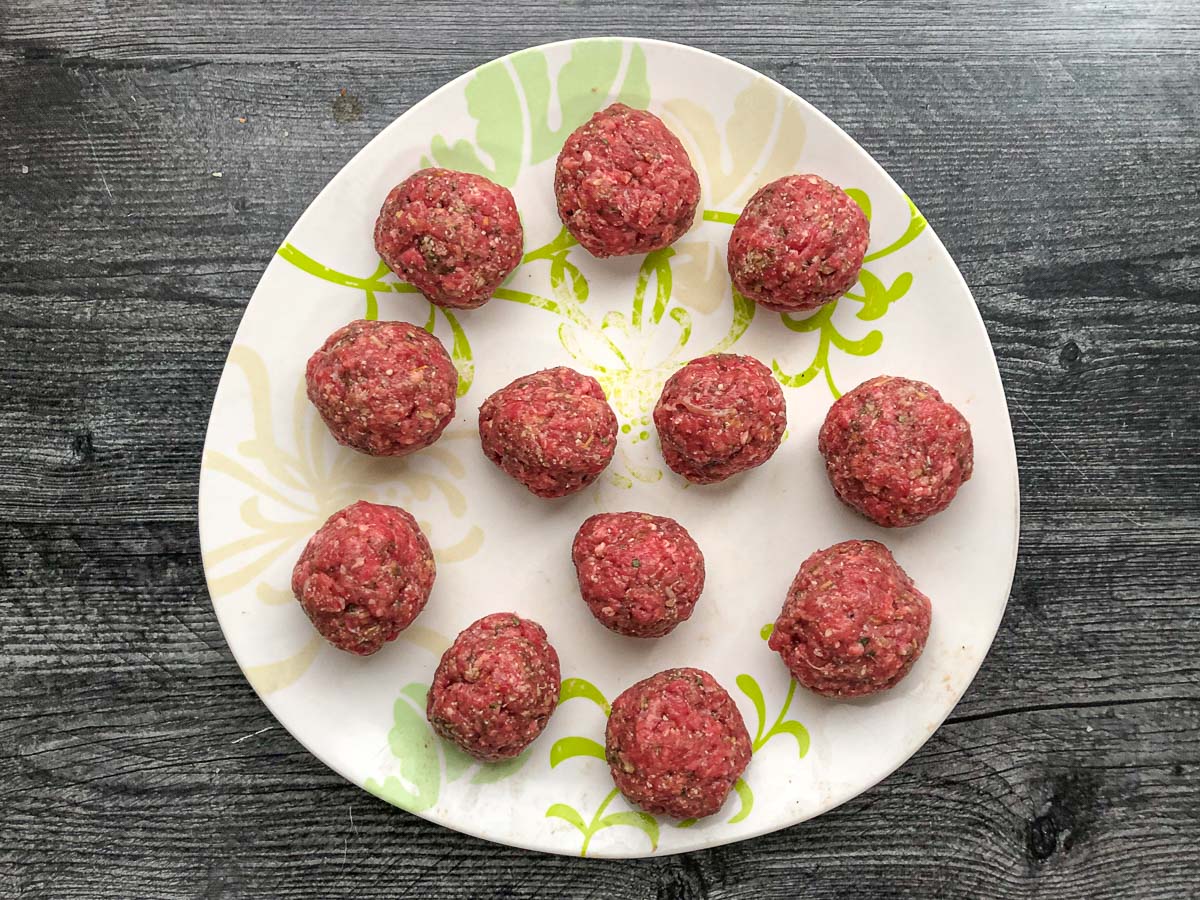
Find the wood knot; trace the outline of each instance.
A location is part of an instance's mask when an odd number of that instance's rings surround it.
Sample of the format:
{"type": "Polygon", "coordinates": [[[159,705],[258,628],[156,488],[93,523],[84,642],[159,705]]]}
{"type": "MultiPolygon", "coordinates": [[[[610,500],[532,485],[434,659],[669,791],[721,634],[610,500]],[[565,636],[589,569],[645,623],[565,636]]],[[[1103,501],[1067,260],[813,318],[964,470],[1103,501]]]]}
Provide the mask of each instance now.
{"type": "Polygon", "coordinates": [[[332,104],[333,117],[337,123],[342,124],[354,122],[362,118],[364,109],[364,105],[360,98],[343,88],[332,104]]]}
{"type": "Polygon", "coordinates": [[[1082,370],[1083,366],[1083,355],[1081,349],[1076,342],[1072,340],[1068,340],[1060,349],[1059,360],[1063,368],[1072,373],[1076,373],[1082,370]]]}
{"type": "Polygon", "coordinates": [[[1058,847],[1058,829],[1052,814],[1048,813],[1037,817],[1029,823],[1027,835],[1027,853],[1033,859],[1040,862],[1045,860],[1055,853],[1058,847]]]}
{"type": "Polygon", "coordinates": [[[72,441],[72,453],[76,462],[84,464],[90,464],[94,462],[96,457],[93,435],[90,430],[86,429],[74,435],[72,441]]]}

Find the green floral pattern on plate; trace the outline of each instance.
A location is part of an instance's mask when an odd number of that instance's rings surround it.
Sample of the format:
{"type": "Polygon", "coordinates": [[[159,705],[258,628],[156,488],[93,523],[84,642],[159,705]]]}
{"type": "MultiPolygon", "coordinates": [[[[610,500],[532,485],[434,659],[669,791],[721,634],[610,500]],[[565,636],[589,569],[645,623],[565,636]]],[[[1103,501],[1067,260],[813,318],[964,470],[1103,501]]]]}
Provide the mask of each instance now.
{"type": "MultiPolygon", "coordinates": [[[[695,230],[677,245],[647,254],[617,303],[610,294],[601,302],[587,274],[595,264],[564,228],[548,242],[525,253],[517,273],[494,293],[494,299],[543,312],[560,345],[577,365],[599,379],[620,419],[624,443],[631,447],[650,439],[650,413],[666,378],[693,357],[732,350],[752,325],[758,307],[734,290],[724,269],[724,247],[719,228],[737,222],[736,211],[703,209],[695,230]],[[694,313],[703,314],[708,329],[697,330],[694,313]]],[[[527,168],[553,159],[568,133],[613,99],[643,108],[651,102],[646,55],[638,43],[598,40],[573,43],[569,57],[553,76],[545,53],[534,49],[482,66],[465,82],[464,101],[474,128],[471,139],[434,136],[420,162],[473,172],[514,187],[527,168]]],[[[659,103],[677,123],[706,180],[706,195],[713,204],[740,206],[753,188],[743,173],[754,170],[766,181],[794,168],[807,131],[798,109],[761,78],[741,92],[729,122],[720,127],[706,109],[690,101],[666,99],[659,103]],[[774,103],[773,119],[761,111],[774,103]]],[[[416,682],[405,685],[394,702],[388,740],[389,762],[364,787],[385,800],[413,812],[425,812],[445,801],[450,785],[488,785],[516,774],[530,757],[529,751],[509,763],[482,766],[434,735],[424,716],[426,686],[416,682]]],[[[822,375],[833,398],[840,395],[833,373],[836,352],[859,357],[876,353],[883,344],[883,331],[874,328],[861,337],[848,337],[834,317],[850,301],[860,304],[854,316],[862,322],[878,322],[913,289],[913,274],[905,270],[886,283],[869,265],[902,250],[923,232],[926,221],[909,201],[909,224],[892,242],[867,256],[857,286],[840,300],[804,317],[780,315],[781,324],[798,338],[780,345],[785,352],[811,351],[811,363],[793,374],[779,357],[772,360],[774,375],[788,388],[801,389],[822,375]],[[815,348],[801,336],[815,334],[815,348]]],[[[640,810],[612,807],[625,802],[612,787],[591,810],[556,801],[545,810],[544,818],[566,823],[580,835],[579,855],[587,855],[595,839],[612,828],[641,832],[651,850],[657,849],[664,827],[691,828],[696,820],[667,821],[640,810]]],[[[321,250],[288,242],[278,250],[279,258],[309,275],[357,295],[365,318],[377,319],[384,295],[416,294],[416,288],[397,279],[380,260],[369,275],[350,275],[309,254],[321,250]]],[[[788,735],[797,749],[792,764],[803,762],[811,745],[809,731],[789,714],[797,686],[792,680],[778,710],[770,710],[759,680],[744,672],[734,682],[753,708],[752,747],[755,755],[777,736],[788,735]]],[[[458,395],[465,396],[474,384],[476,362],[469,335],[470,319],[413,297],[401,301],[424,303],[425,329],[442,333],[459,374],[458,395]]],[[[548,749],[549,769],[605,758],[596,734],[559,737],[548,749]]],[[[662,479],[662,469],[639,462],[621,446],[609,483],[625,488],[662,479]]],[[[606,718],[609,702],[592,682],[570,677],[562,685],[561,702],[586,699],[606,718]]],[[[747,779],[737,779],[737,807],[723,825],[745,822],[754,812],[754,793],[747,779]]],[[[862,189],[847,190],[871,219],[871,197],[862,189]]],[[[595,779],[609,779],[606,767],[592,765],[595,779]]]]}
{"type": "MultiPolygon", "coordinates": [[[[570,58],[561,68],[552,90],[546,55],[533,49],[510,57],[511,69],[500,59],[479,68],[464,88],[469,115],[476,121],[474,141],[458,140],[452,144],[440,135],[433,137],[429,155],[422,160],[424,165],[433,165],[480,174],[511,188],[524,165],[535,165],[556,155],[568,134],[608,103],[621,72],[625,46],[622,42],[600,40],[574,43],[570,58]],[[552,93],[558,98],[558,128],[551,128],[549,111],[552,93]]],[[[636,44],[629,47],[629,56],[615,100],[636,107],[647,106],[650,95],[644,51],[636,44]]]]}
{"type": "MultiPolygon", "coordinates": [[[[292,244],[286,242],[277,252],[278,256],[305,272],[333,284],[362,291],[365,299],[364,319],[377,320],[379,312],[376,295],[382,293],[411,294],[420,293],[410,284],[396,280],[384,262],[380,260],[373,274],[364,278],[348,275],[319,262],[292,244]],[[391,280],[382,280],[391,275],[391,280]]],[[[434,334],[438,317],[443,317],[451,331],[450,353],[458,374],[457,396],[462,397],[468,392],[473,382],[475,369],[472,350],[464,330],[454,312],[425,301],[428,307],[428,316],[424,327],[430,334],[434,334]]]]}
{"type": "Polygon", "coordinates": [[[388,745],[392,755],[398,761],[399,775],[386,775],[381,781],[371,777],[363,786],[376,796],[411,812],[421,812],[432,808],[438,803],[444,786],[461,778],[470,770],[474,770],[470,783],[476,785],[492,784],[512,776],[528,761],[530,754],[528,750],[511,760],[496,763],[480,764],[455,746],[435,735],[425,716],[428,686],[411,682],[403,688],[393,706],[393,725],[388,734],[388,745]]]}
{"type": "MultiPolygon", "coordinates": [[[[800,333],[818,332],[818,343],[811,365],[795,375],[786,373],[777,358],[771,362],[777,378],[784,386],[792,388],[804,387],[822,373],[832,396],[836,399],[842,395],[834,381],[829,355],[832,347],[852,356],[868,356],[878,351],[883,343],[883,333],[875,329],[858,339],[847,338],[832,320],[840,305],[847,299],[860,302],[862,306],[857,313],[857,318],[864,321],[874,321],[882,318],[892,304],[906,295],[912,286],[913,276],[911,272],[902,272],[889,287],[867,268],[867,264],[895,253],[913,241],[925,229],[927,222],[908,198],[909,222],[903,233],[883,249],[866,255],[859,277],[860,293],[850,290],[841,298],[825,305],[806,317],[798,318],[786,313],[780,313],[780,320],[789,330],[800,333]]],[[[738,219],[738,213],[708,210],[703,213],[704,220],[733,225],[738,219]]],[[[847,192],[871,220],[872,208],[868,194],[861,189],[849,188],[847,192]]]]}
{"type": "MultiPolygon", "coordinates": [[[[688,828],[697,823],[697,819],[671,820],[639,810],[634,810],[605,814],[610,805],[618,797],[619,791],[615,786],[602,800],[588,820],[575,808],[565,803],[553,803],[544,814],[549,817],[562,819],[575,827],[582,837],[580,856],[586,856],[592,840],[598,833],[610,827],[625,826],[638,828],[648,836],[653,850],[657,848],[661,825],[665,822],[677,828],[688,828]]],[[[809,737],[800,722],[783,719],[793,697],[794,681],[776,723],[766,735],[762,734],[765,711],[761,690],[750,675],[738,675],[737,684],[745,691],[748,684],[755,693],[750,697],[759,713],[758,731],[751,747],[755,753],[776,734],[787,732],[804,739],[799,752],[801,758],[807,753],[809,737]]],[[[553,770],[568,759],[593,758],[607,764],[604,745],[587,736],[569,736],[558,739],[550,748],[550,765],[553,770]]],[[[575,698],[590,700],[607,718],[611,713],[611,706],[601,691],[589,681],[576,677],[563,680],[559,704],[575,698]]],[[[747,781],[739,777],[732,788],[739,799],[739,809],[725,822],[736,824],[746,819],[753,810],[754,795],[747,781]]]]}

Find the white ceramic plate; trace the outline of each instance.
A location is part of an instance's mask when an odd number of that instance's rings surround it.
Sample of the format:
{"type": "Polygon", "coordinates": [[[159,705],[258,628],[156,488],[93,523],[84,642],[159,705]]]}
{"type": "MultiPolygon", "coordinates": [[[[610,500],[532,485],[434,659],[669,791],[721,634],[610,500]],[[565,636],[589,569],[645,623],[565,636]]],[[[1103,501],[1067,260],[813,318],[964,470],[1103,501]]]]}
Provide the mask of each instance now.
{"type": "Polygon", "coordinates": [[[200,535],[208,584],[224,634],[247,677],[279,721],[313,753],[355,784],[435,822],[498,842],[560,853],[623,857],[705,848],[775,830],[817,815],[871,787],[915,752],[953,708],[982,662],[1004,610],[1014,568],[1018,529],[1018,480],[1010,423],[991,346],[969,291],[945,249],[888,175],[836,125],[783,87],[739,64],[684,46],[644,40],[575,40],[526,50],[465,74],[408,111],[360,152],[312,202],[267,268],[241,323],[214,401],[200,480],[200,535]],[[900,687],[874,699],[836,703],[797,689],[763,638],[800,563],[812,551],[851,537],[883,540],[933,603],[933,627],[925,653],[900,687]],[[970,419],[976,447],[975,475],[948,510],[914,529],[879,530],[835,500],[816,449],[816,431],[835,394],[882,372],[930,381],[970,419]],[[553,162],[567,133],[616,98],[656,112],[682,138],[701,176],[703,219],[673,248],[643,257],[599,261],[562,238],[552,193],[553,162]],[[747,723],[756,749],[745,777],[720,813],[695,824],[634,812],[615,791],[601,755],[607,702],[630,684],[663,668],[705,667],[732,693],[747,723]],[[335,445],[302,393],[306,358],[337,327],[364,315],[424,323],[450,347],[461,376],[458,415],[438,444],[404,460],[374,460],[335,445]],[[525,226],[527,259],[485,308],[455,315],[434,308],[382,267],[372,245],[372,223],[389,188],[426,163],[477,171],[512,188],[525,226]],[[357,658],[324,645],[289,592],[290,571],[304,542],[333,511],[359,498],[402,505],[420,520],[437,552],[439,572],[430,604],[403,637],[368,659],[357,658]],[[811,171],[847,188],[871,215],[871,244],[860,284],[834,307],[789,321],[733,298],[723,259],[731,220],[757,186],[786,173],[811,171]],[[514,764],[480,767],[432,735],[424,717],[424,694],[441,652],[461,629],[485,613],[510,609],[543,623],[562,660],[565,697],[542,737],[514,764]],[[483,398],[519,375],[554,365],[570,365],[600,378],[623,426],[618,453],[607,474],[588,490],[562,501],[537,500],[486,460],[477,446],[476,415],[483,398]],[[729,348],[772,364],[788,395],[789,434],[769,464],[714,487],[691,487],[663,466],[649,415],[665,377],[693,357],[729,348]],[[709,582],[692,619],[654,643],[622,638],[598,625],[578,596],[568,549],[577,526],[593,512],[627,508],[677,517],[706,553],[709,582]]]}

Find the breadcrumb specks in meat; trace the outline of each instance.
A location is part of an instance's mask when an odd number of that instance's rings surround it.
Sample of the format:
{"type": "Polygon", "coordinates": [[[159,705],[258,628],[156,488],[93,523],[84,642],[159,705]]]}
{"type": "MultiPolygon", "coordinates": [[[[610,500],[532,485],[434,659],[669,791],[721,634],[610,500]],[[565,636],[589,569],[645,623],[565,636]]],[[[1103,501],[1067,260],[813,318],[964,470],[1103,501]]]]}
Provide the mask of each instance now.
{"type": "Polygon", "coordinates": [[[748,766],[753,750],[742,716],[731,697],[708,672],[693,668],[679,668],[662,671],[628,688],[613,703],[606,731],[606,756],[615,784],[630,802],[649,812],[681,818],[704,817],[719,811],[733,786],[748,766]]]}
{"type": "Polygon", "coordinates": [[[357,320],[335,331],[310,358],[306,366],[306,393],[335,439],[341,444],[374,456],[403,456],[428,446],[437,440],[454,415],[456,406],[457,372],[442,343],[423,329],[407,322],[357,320]]]}
{"type": "Polygon", "coordinates": [[[912,526],[945,509],[973,472],[973,442],[970,426],[960,412],[928,384],[905,378],[881,376],[859,385],[831,405],[819,433],[818,448],[825,460],[827,474],[838,498],[882,527],[912,526]]]}
{"type": "Polygon", "coordinates": [[[717,354],[694,359],[668,379],[653,412],[665,462],[674,472],[697,484],[721,482],[732,475],[763,464],[777,451],[787,426],[785,400],[781,387],[767,367],[753,357],[730,354],[717,354]]]}
{"type": "Polygon", "coordinates": [[[616,103],[597,113],[568,137],[557,160],[554,183],[559,214],[568,231],[594,256],[603,257],[645,253],[670,245],[691,228],[699,200],[699,179],[681,142],[655,114],[616,103]]]}
{"type": "Polygon", "coordinates": [[[690,617],[703,589],[705,578],[704,559],[699,547],[685,528],[673,519],[639,512],[620,512],[595,514],[582,524],[573,541],[572,556],[582,597],[596,619],[614,632],[633,637],[653,638],[663,636],[690,617]]]}
{"type": "Polygon", "coordinates": [[[520,754],[544,730],[558,702],[561,685],[559,659],[541,625],[512,613],[496,613],[483,617],[463,630],[441,657],[427,698],[427,717],[436,733],[476,758],[486,761],[509,759],[520,754]]]}
{"type": "Polygon", "coordinates": [[[829,697],[844,698],[869,695],[891,688],[907,675],[923,651],[930,631],[932,611],[930,601],[913,583],[885,546],[875,541],[846,541],[812,554],[799,568],[769,640],[769,648],[778,652],[795,679],[805,688],[829,697]]]}
{"type": "Polygon", "coordinates": [[[524,235],[516,205],[508,189],[476,174],[437,168],[420,169],[390,191],[377,218],[374,236],[377,253],[397,276],[415,286],[430,302],[453,310],[481,307],[521,261],[524,235]]]}
{"type": "Polygon", "coordinates": [[[560,366],[523,376],[488,397],[480,408],[479,427],[482,449],[490,460],[536,495],[548,498],[562,497],[580,490],[595,480],[611,461],[616,448],[617,420],[597,380],[568,368],[560,366]]]}
{"type": "Polygon", "coordinates": [[[435,579],[436,567],[430,545],[412,515],[398,507],[359,501],[333,514],[309,540],[294,567],[291,582],[292,591],[317,630],[335,647],[360,655],[371,655],[406,629],[426,605],[435,579]]]}
{"type": "Polygon", "coordinates": [[[771,310],[786,312],[814,309],[838,298],[856,283],[869,241],[869,222],[859,206],[843,190],[815,174],[785,176],[760,188],[747,204],[733,228],[728,245],[727,260],[731,279],[740,293],[771,310]]]}

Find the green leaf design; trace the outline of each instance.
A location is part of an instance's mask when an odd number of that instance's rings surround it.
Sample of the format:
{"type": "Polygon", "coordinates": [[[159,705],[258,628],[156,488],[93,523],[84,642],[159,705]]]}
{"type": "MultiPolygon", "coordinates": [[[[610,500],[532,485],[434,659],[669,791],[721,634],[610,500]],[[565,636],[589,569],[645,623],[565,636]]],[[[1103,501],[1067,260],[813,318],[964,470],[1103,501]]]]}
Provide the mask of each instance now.
{"type": "Polygon", "coordinates": [[[903,297],[912,285],[913,277],[910,272],[901,273],[888,289],[879,278],[864,268],[860,273],[860,281],[863,287],[863,295],[846,294],[847,296],[863,302],[863,306],[856,316],[860,319],[866,321],[880,319],[886,312],[890,305],[903,297]]]}
{"type": "Polygon", "coordinates": [[[589,293],[589,284],[578,268],[567,260],[565,251],[552,258],[550,276],[551,288],[558,297],[565,293],[574,301],[582,303],[588,299],[589,293]]]}
{"type": "Polygon", "coordinates": [[[690,339],[693,325],[691,316],[687,309],[683,307],[672,307],[669,314],[676,323],[680,325],[681,332],[677,342],[680,348],[685,347],[690,339]]]}
{"type": "MultiPolygon", "coordinates": [[[[366,278],[351,276],[326,266],[289,243],[285,243],[277,251],[277,255],[294,266],[311,275],[334,284],[366,291],[385,292],[391,291],[394,285],[379,280],[390,271],[381,259],[374,273],[366,278]]],[[[405,286],[415,291],[409,284],[405,286]]]]}
{"type": "Polygon", "coordinates": [[[592,757],[602,760],[606,760],[604,747],[594,740],[580,736],[560,738],[550,749],[550,765],[553,769],[566,760],[579,757],[592,757]]]}
{"type": "Polygon", "coordinates": [[[906,230],[900,237],[881,250],[867,255],[864,259],[864,264],[882,258],[899,250],[914,240],[927,227],[927,222],[910,198],[905,197],[911,217],[906,230]]]}
{"type": "Polygon", "coordinates": [[[560,692],[560,704],[575,698],[582,698],[590,700],[602,709],[606,717],[610,715],[611,709],[609,704],[601,691],[589,681],[581,678],[569,678],[562,681],[560,692]]]}
{"type": "MultiPolygon", "coordinates": [[[[523,89],[530,118],[531,143],[529,156],[531,165],[556,156],[568,134],[608,103],[608,97],[620,70],[624,48],[620,42],[599,40],[578,42],[572,46],[570,58],[560,69],[555,86],[560,110],[559,127],[549,128],[550,81],[546,57],[542,51],[529,51],[515,55],[511,61],[523,89]]],[[[638,45],[632,45],[625,79],[617,99],[630,105],[643,107],[648,103],[649,94],[644,53],[638,45]]]]}
{"type": "Polygon", "coordinates": [[[845,188],[844,191],[859,206],[867,220],[870,221],[872,214],[871,202],[869,196],[865,191],[855,188],[845,188]]]}
{"type": "Polygon", "coordinates": [[[794,375],[785,374],[777,359],[772,361],[772,369],[777,378],[784,386],[794,388],[803,387],[812,381],[821,371],[825,371],[830,388],[834,395],[835,399],[841,395],[834,385],[827,367],[829,340],[823,329],[814,360],[810,366],[801,372],[794,375]]]}
{"type": "Polygon", "coordinates": [[[716,210],[704,210],[702,214],[702,220],[716,222],[731,225],[735,224],[740,216],[740,214],[731,212],[716,210]]]}
{"type": "Polygon", "coordinates": [[[757,727],[753,744],[757,747],[762,736],[766,720],[766,707],[762,691],[755,679],[748,674],[743,673],[736,676],[736,683],[738,687],[751,701],[755,709],[757,717],[757,727]]]}
{"type": "Polygon", "coordinates": [[[841,334],[833,322],[833,317],[841,300],[834,300],[806,318],[797,319],[785,313],[780,314],[781,321],[790,330],[798,332],[819,332],[819,340],[812,364],[801,373],[790,375],[784,371],[777,360],[773,360],[772,368],[781,383],[789,387],[801,387],[812,381],[818,374],[823,372],[831,393],[836,399],[842,395],[834,382],[829,361],[829,353],[831,345],[851,355],[865,356],[876,352],[882,344],[882,332],[873,331],[859,339],[850,339],[841,334]]]}
{"type": "Polygon", "coordinates": [[[644,52],[639,45],[633,44],[631,48],[624,81],[616,100],[634,108],[644,109],[649,106],[651,98],[651,91],[647,71],[647,64],[644,52]]]}
{"type": "Polygon", "coordinates": [[[515,183],[522,164],[524,121],[520,98],[512,78],[502,61],[497,60],[480,67],[465,88],[468,113],[477,122],[474,143],[460,139],[450,146],[442,135],[435,136],[431,143],[431,157],[439,166],[479,174],[510,188],[515,183]],[[492,161],[491,166],[483,160],[478,151],[485,153],[492,161]]]}
{"type": "Polygon", "coordinates": [[[470,783],[478,785],[489,784],[500,781],[517,773],[532,756],[532,751],[528,749],[510,760],[482,764],[477,772],[471,779],[470,783]]]}
{"type": "Polygon", "coordinates": [[[760,630],[760,636],[764,641],[769,640],[773,632],[776,623],[771,622],[764,625],[760,630]]]}
{"type": "Polygon", "coordinates": [[[689,828],[695,825],[700,819],[692,817],[692,818],[682,819],[675,823],[675,827],[683,829],[689,828]]]}
{"type": "Polygon", "coordinates": [[[560,312],[559,305],[552,299],[529,293],[505,288],[499,288],[494,292],[493,297],[530,306],[554,313],[560,312]]]}
{"type": "Polygon", "coordinates": [[[626,826],[638,828],[650,839],[652,851],[657,849],[660,831],[657,820],[651,814],[641,811],[624,811],[607,815],[600,820],[599,827],[595,829],[597,832],[606,828],[616,826],[626,826]]]}
{"type": "MultiPolygon", "coordinates": [[[[562,231],[552,242],[526,253],[526,261],[549,261],[552,298],[502,287],[494,296],[550,312],[560,316],[558,336],[565,350],[599,378],[610,401],[631,427],[653,403],[665,380],[687,357],[726,351],[745,333],[757,309],[752,302],[734,292],[734,308],[728,333],[712,347],[699,351],[688,346],[693,337],[691,312],[673,301],[675,282],[672,260],[676,252],[672,246],[648,254],[642,261],[628,311],[609,310],[598,325],[583,309],[589,292],[586,279],[568,257],[576,245],[567,240],[562,231]],[[666,317],[678,328],[674,343],[664,355],[657,331],[666,317]],[[613,360],[595,358],[591,349],[601,347],[613,360]]],[[[662,470],[647,472],[609,473],[608,480],[621,487],[631,483],[630,475],[639,480],[659,480],[662,470]]],[[[649,432],[639,427],[632,439],[634,443],[649,439],[649,432]]]]}
{"type": "Polygon", "coordinates": [[[854,299],[861,299],[863,306],[857,315],[859,319],[866,321],[880,319],[886,312],[889,304],[888,297],[888,292],[882,281],[868,270],[864,268],[860,271],[859,280],[863,289],[863,296],[847,294],[854,299]]]}
{"type": "Polygon", "coordinates": [[[439,744],[442,750],[445,767],[446,781],[451,782],[460,778],[468,769],[477,764],[476,760],[467,754],[452,742],[439,738],[439,744]]]}
{"type": "Polygon", "coordinates": [[[383,800],[397,807],[413,812],[419,812],[429,808],[433,803],[419,797],[417,793],[412,792],[401,780],[393,776],[388,776],[381,782],[373,778],[367,778],[363,785],[366,790],[383,800]]]}
{"type": "MultiPolygon", "coordinates": [[[[277,252],[279,256],[303,271],[328,282],[363,291],[366,304],[364,318],[371,320],[378,319],[377,293],[418,293],[412,285],[402,282],[386,282],[381,280],[391,272],[381,259],[373,275],[363,278],[348,275],[326,266],[301,251],[292,244],[285,243],[277,252]]],[[[425,330],[433,335],[439,309],[450,328],[452,339],[449,351],[458,373],[457,396],[462,397],[468,392],[473,381],[475,369],[472,350],[466,334],[453,312],[429,304],[428,317],[424,325],[425,330]]]]}
{"type": "Polygon", "coordinates": [[[821,370],[823,366],[816,361],[802,372],[793,375],[784,372],[777,360],[773,360],[772,367],[774,374],[784,387],[797,388],[802,387],[810,383],[821,370]]]}
{"type": "Polygon", "coordinates": [[[787,313],[780,313],[781,320],[787,329],[797,332],[810,332],[824,329],[831,318],[836,305],[836,301],[821,308],[813,314],[805,318],[797,319],[787,313]]]}
{"type": "Polygon", "coordinates": [[[420,710],[424,711],[427,705],[428,686],[423,684],[414,682],[402,687],[400,693],[404,696],[410,699],[420,710]]]}
{"type": "Polygon", "coordinates": [[[726,335],[710,352],[715,353],[723,353],[736,343],[749,327],[755,316],[757,309],[757,304],[740,294],[737,290],[732,290],[734,309],[734,313],[730,328],[726,335]]]}
{"type": "Polygon", "coordinates": [[[796,740],[798,755],[801,759],[806,755],[810,747],[810,737],[808,731],[800,722],[793,720],[784,720],[771,729],[770,737],[779,734],[789,734],[796,740]]]}
{"type": "Polygon", "coordinates": [[[736,824],[746,819],[750,814],[752,810],[754,802],[754,797],[753,792],[748,784],[744,779],[739,777],[734,784],[734,790],[740,800],[741,804],[738,812],[733,815],[728,821],[729,824],[736,824]]]}
{"type": "Polygon", "coordinates": [[[404,686],[393,706],[393,726],[388,734],[388,745],[393,756],[399,761],[400,777],[388,775],[381,781],[369,777],[364,784],[365,788],[388,802],[413,812],[421,812],[434,806],[438,802],[441,786],[457,780],[473,767],[479,768],[471,780],[472,784],[491,784],[515,774],[528,760],[531,754],[527,751],[514,759],[492,764],[480,764],[454,744],[435,735],[425,716],[428,686],[414,682],[404,686]]]}
{"type": "Polygon", "coordinates": [[[888,289],[888,294],[887,298],[889,304],[896,302],[904,296],[912,286],[913,280],[913,276],[911,272],[902,272],[893,283],[892,287],[888,289]]]}
{"type": "MultiPolygon", "coordinates": [[[[807,730],[800,722],[786,718],[789,708],[794,698],[797,683],[793,680],[789,683],[787,695],[774,723],[767,730],[766,725],[767,716],[766,705],[761,688],[752,676],[744,673],[736,677],[736,685],[751,701],[755,709],[757,722],[754,736],[751,743],[753,751],[757,752],[774,737],[781,734],[789,734],[796,740],[800,759],[804,757],[809,749],[810,739],[807,730]]],[[[760,634],[764,640],[768,638],[773,625],[763,626],[760,634]]],[[[744,807],[748,795],[752,803],[752,795],[746,785],[743,800],[744,807]]],[[[746,817],[742,815],[738,821],[746,817]]]]}
{"type": "Polygon", "coordinates": [[[438,801],[441,783],[441,764],[436,739],[425,720],[423,700],[426,690],[424,685],[414,683],[406,686],[393,706],[393,726],[388,735],[388,742],[392,755],[399,760],[401,778],[387,776],[382,783],[369,778],[364,785],[371,792],[395,805],[413,812],[421,812],[434,806],[438,801]],[[413,706],[416,700],[420,701],[420,711],[413,706]]]}
{"type": "Polygon", "coordinates": [[[577,241],[564,226],[553,240],[544,246],[528,252],[523,256],[522,264],[540,260],[547,260],[577,245],[577,241]]]}
{"type": "Polygon", "coordinates": [[[592,838],[599,832],[611,827],[623,826],[636,828],[644,833],[650,841],[652,850],[657,849],[659,834],[659,823],[650,814],[640,811],[625,811],[604,815],[609,805],[618,796],[619,790],[614,787],[601,802],[589,822],[585,824],[581,815],[573,808],[564,804],[554,804],[546,812],[547,817],[558,817],[574,825],[584,835],[579,856],[586,857],[592,838]]]}
{"type": "MultiPolygon", "coordinates": [[[[807,385],[822,372],[831,393],[836,400],[841,394],[834,381],[829,356],[831,346],[849,355],[868,356],[878,351],[883,343],[883,332],[871,331],[860,338],[850,338],[841,333],[832,320],[839,302],[835,300],[807,317],[799,318],[784,313],[779,316],[785,328],[798,333],[818,332],[819,338],[812,363],[802,371],[794,374],[786,372],[777,359],[772,361],[772,368],[778,380],[786,387],[797,388],[807,385]]],[[[913,278],[910,272],[901,273],[888,289],[876,275],[864,267],[859,274],[864,294],[847,293],[844,299],[858,300],[863,304],[857,315],[860,320],[869,321],[882,318],[891,304],[905,295],[912,286],[913,278]]],[[[910,243],[926,228],[926,222],[910,199],[905,197],[911,218],[903,234],[886,247],[865,257],[864,263],[879,259],[897,251],[910,243]]],[[[870,196],[861,189],[851,188],[846,191],[870,220],[872,209],[870,196]]],[[[718,210],[704,210],[703,220],[733,224],[738,219],[737,214],[718,210]]],[[[738,294],[734,290],[735,306],[738,294]]]]}
{"type": "Polygon", "coordinates": [[[374,273],[370,276],[364,277],[352,276],[326,266],[308,255],[290,243],[286,243],[277,250],[278,256],[308,274],[337,285],[363,291],[365,302],[365,310],[363,318],[375,321],[378,317],[378,303],[375,295],[382,292],[403,293],[417,293],[416,287],[403,282],[385,282],[380,279],[391,273],[386,264],[380,260],[374,273]]]}
{"type": "MultiPolygon", "coordinates": [[[[477,122],[473,141],[460,140],[451,145],[440,134],[431,141],[430,158],[422,162],[475,173],[510,187],[515,183],[523,163],[537,164],[556,155],[567,135],[608,102],[621,67],[625,46],[617,40],[580,41],[572,46],[570,59],[560,69],[552,92],[547,58],[542,50],[530,50],[514,55],[510,60],[515,79],[503,61],[497,60],[478,69],[465,87],[468,114],[477,122]],[[557,95],[560,113],[558,127],[549,127],[551,94],[557,95]],[[525,143],[526,109],[530,139],[525,143]]],[[[644,51],[635,44],[630,46],[626,73],[616,99],[643,108],[650,102],[644,51]]]]}
{"type": "Polygon", "coordinates": [[[882,344],[883,338],[882,333],[876,330],[869,332],[861,339],[850,339],[841,334],[835,327],[830,326],[829,333],[829,338],[833,345],[847,354],[858,356],[868,356],[878,351],[882,344]]]}
{"type": "Polygon", "coordinates": [[[651,275],[655,277],[656,284],[655,295],[650,320],[655,326],[660,323],[671,295],[672,287],[671,269],[668,261],[676,252],[669,246],[652,252],[646,256],[639,270],[632,306],[631,322],[633,328],[640,329],[643,324],[643,313],[645,298],[651,275]]]}
{"type": "Polygon", "coordinates": [[[561,819],[567,822],[576,828],[582,834],[587,837],[588,833],[588,829],[581,815],[572,807],[566,804],[560,803],[555,803],[548,808],[545,814],[546,819],[552,817],[561,819]]]}
{"type": "Polygon", "coordinates": [[[461,398],[468,392],[473,382],[475,370],[472,349],[465,333],[454,314],[450,310],[442,309],[441,311],[450,327],[453,338],[450,350],[452,359],[458,373],[458,383],[456,395],[461,398]]]}

